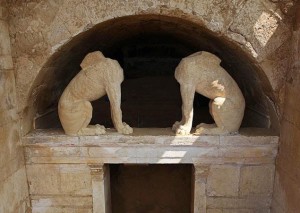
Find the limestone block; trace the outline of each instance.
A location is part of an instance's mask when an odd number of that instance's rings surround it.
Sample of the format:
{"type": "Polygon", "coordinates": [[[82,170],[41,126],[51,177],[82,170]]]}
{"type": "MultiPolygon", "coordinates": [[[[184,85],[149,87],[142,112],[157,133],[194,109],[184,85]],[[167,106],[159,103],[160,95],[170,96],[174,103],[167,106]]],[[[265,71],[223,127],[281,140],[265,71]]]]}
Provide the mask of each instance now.
{"type": "Polygon", "coordinates": [[[0,56],[5,55],[9,55],[11,54],[10,39],[9,35],[8,26],[6,22],[2,20],[0,20],[0,56]]]}
{"type": "Polygon", "coordinates": [[[234,147],[220,148],[220,155],[224,157],[235,157],[244,158],[259,157],[268,157],[275,158],[277,153],[277,151],[275,147],[274,148],[266,147],[262,147],[256,146],[258,147],[234,147]]]}
{"type": "Polygon", "coordinates": [[[230,31],[243,35],[250,43],[253,47],[255,51],[258,55],[258,59],[261,60],[270,53],[272,52],[282,45],[282,43],[290,37],[291,33],[290,29],[287,25],[282,22],[283,15],[277,5],[270,2],[271,1],[265,0],[260,1],[254,0],[249,0],[251,1],[246,1],[245,5],[234,19],[230,27],[230,31]]]}
{"type": "Polygon", "coordinates": [[[194,13],[196,13],[204,22],[207,28],[213,31],[217,32],[221,32],[227,29],[230,24],[235,16],[239,11],[240,9],[244,4],[245,0],[226,1],[220,0],[207,0],[203,1],[194,1],[193,10],[194,8],[194,13]]]}
{"type": "Polygon", "coordinates": [[[194,189],[194,213],[205,213],[206,211],[206,185],[209,168],[209,166],[199,165],[194,165],[194,189]]]}
{"type": "Polygon", "coordinates": [[[22,148],[18,148],[18,152],[17,156],[9,161],[5,164],[0,166],[1,173],[0,174],[0,182],[4,181],[13,174],[17,171],[24,166],[24,157],[22,152],[22,148]]]}
{"type": "Polygon", "coordinates": [[[31,195],[32,205],[34,207],[62,207],[67,206],[75,208],[84,208],[82,207],[91,208],[92,206],[92,197],[88,196],[82,196],[84,197],[78,196],[59,195],[49,196],[44,196],[36,195],[38,196],[33,195],[32,197],[31,195]]]}
{"type": "Polygon", "coordinates": [[[55,194],[61,194],[60,189],[61,183],[60,178],[59,169],[60,168],[55,165],[47,164],[43,164],[39,165],[27,165],[27,175],[29,186],[29,190],[31,195],[40,194],[40,195],[55,194]]]}
{"type": "Polygon", "coordinates": [[[271,211],[268,209],[209,209],[208,208],[207,213],[268,213],[271,211]]]}
{"type": "Polygon", "coordinates": [[[0,6],[0,19],[5,20],[6,19],[8,15],[8,11],[6,7],[2,6],[0,6]]]}
{"type": "Polygon", "coordinates": [[[13,63],[11,55],[10,39],[9,35],[8,26],[6,22],[2,20],[0,20],[0,69],[12,69],[13,67],[13,63]]]}
{"type": "Polygon", "coordinates": [[[239,188],[238,184],[239,182],[240,168],[237,166],[223,165],[219,165],[221,166],[215,165],[217,166],[211,166],[208,177],[207,182],[207,195],[210,196],[237,196],[239,188]]]}
{"type": "MultiPolygon", "coordinates": [[[[13,61],[11,55],[0,55],[0,69],[12,69],[13,67],[13,61]]],[[[1,42],[0,44],[1,46],[1,42]]]]}
{"type": "MultiPolygon", "coordinates": [[[[282,89],[283,89],[283,85],[285,82],[286,76],[289,69],[287,68],[291,66],[292,53],[290,45],[290,40],[288,40],[281,46],[272,53],[264,60],[260,63],[261,66],[267,76],[269,80],[273,90],[277,93],[279,93],[281,88],[282,89]]],[[[283,100],[281,100],[282,104],[283,100]]]]}
{"type": "Polygon", "coordinates": [[[23,167],[10,176],[6,181],[2,182],[0,182],[0,212],[17,212],[24,204],[26,207],[26,203],[25,203],[28,199],[28,193],[26,175],[25,168],[23,165],[23,167]]]}
{"type": "Polygon", "coordinates": [[[221,213],[268,213],[271,211],[267,208],[263,209],[223,209],[223,212],[221,213]]]}
{"type": "Polygon", "coordinates": [[[0,71],[0,112],[2,115],[0,122],[0,126],[6,122],[9,122],[16,119],[18,117],[17,115],[13,115],[13,111],[8,111],[15,108],[16,106],[16,96],[15,81],[14,74],[12,70],[8,70],[6,71],[0,71]],[[7,120],[8,116],[13,118],[11,120],[7,120]],[[10,114],[11,116],[8,115],[10,114]]]}
{"type": "Polygon", "coordinates": [[[251,196],[253,197],[238,198],[234,198],[214,197],[208,197],[207,200],[207,208],[210,209],[267,209],[270,207],[271,201],[271,197],[265,196],[251,196]]]}
{"type": "Polygon", "coordinates": [[[32,213],[93,213],[93,212],[92,208],[80,208],[64,207],[33,207],[32,209],[32,213]]]}
{"type": "Polygon", "coordinates": [[[71,164],[63,165],[57,165],[45,164],[40,165],[28,165],[27,170],[28,182],[29,180],[30,194],[37,194],[41,195],[60,194],[83,195],[91,195],[91,180],[88,167],[83,165],[69,165],[71,164]]]}
{"type": "Polygon", "coordinates": [[[17,157],[21,152],[22,154],[22,148],[19,143],[20,138],[19,133],[19,127],[17,122],[13,122],[5,125],[0,128],[0,166],[4,166],[10,161],[17,157]]]}
{"type": "Polygon", "coordinates": [[[223,210],[221,209],[207,209],[207,213],[223,213],[223,210]]]}
{"type": "Polygon", "coordinates": [[[273,190],[274,174],[274,169],[275,169],[274,165],[265,165],[263,166],[246,166],[241,168],[240,187],[240,195],[244,196],[255,195],[263,194],[266,195],[271,195],[273,190]]]}
{"type": "Polygon", "coordinates": [[[60,189],[62,194],[83,195],[91,195],[92,193],[91,181],[91,177],[89,173],[90,171],[88,167],[83,165],[61,165],[59,166],[60,170],[60,177],[61,189],[60,189]]]}

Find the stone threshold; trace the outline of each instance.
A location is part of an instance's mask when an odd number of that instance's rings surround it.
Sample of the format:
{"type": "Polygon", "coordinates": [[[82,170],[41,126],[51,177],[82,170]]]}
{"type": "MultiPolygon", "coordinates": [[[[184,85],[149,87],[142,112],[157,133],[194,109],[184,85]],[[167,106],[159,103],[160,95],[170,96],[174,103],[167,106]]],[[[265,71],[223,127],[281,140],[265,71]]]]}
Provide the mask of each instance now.
{"type": "Polygon", "coordinates": [[[241,129],[240,133],[236,135],[218,136],[205,135],[205,136],[190,135],[186,136],[177,136],[172,132],[170,128],[135,128],[133,135],[123,135],[118,133],[113,130],[108,129],[107,134],[98,136],[84,136],[74,137],[65,135],[62,130],[56,129],[36,130],[22,138],[27,164],[36,163],[77,163],[81,164],[92,163],[120,163],[137,164],[141,163],[158,164],[163,163],[222,164],[226,163],[235,164],[273,164],[277,153],[279,136],[277,136],[268,129],[248,128],[241,129]]]}

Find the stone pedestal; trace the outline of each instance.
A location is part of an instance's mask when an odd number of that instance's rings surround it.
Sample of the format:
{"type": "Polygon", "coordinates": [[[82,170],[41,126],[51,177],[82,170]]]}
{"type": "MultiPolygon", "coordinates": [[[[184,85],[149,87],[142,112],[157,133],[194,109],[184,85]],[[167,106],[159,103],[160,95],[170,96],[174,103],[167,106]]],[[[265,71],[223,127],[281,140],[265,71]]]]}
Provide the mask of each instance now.
{"type": "Polygon", "coordinates": [[[243,129],[239,135],[229,136],[174,136],[169,129],[134,129],[134,135],[121,135],[112,131],[105,135],[99,136],[92,136],[72,137],[64,135],[62,131],[50,130],[38,130],[26,136],[23,141],[26,159],[26,163],[33,213],[41,212],[48,212],[55,213],[59,212],[110,213],[111,209],[110,194],[110,177],[108,164],[194,164],[193,186],[193,199],[191,203],[194,213],[237,212],[269,212],[273,189],[274,163],[277,153],[278,137],[264,129],[243,129]]]}

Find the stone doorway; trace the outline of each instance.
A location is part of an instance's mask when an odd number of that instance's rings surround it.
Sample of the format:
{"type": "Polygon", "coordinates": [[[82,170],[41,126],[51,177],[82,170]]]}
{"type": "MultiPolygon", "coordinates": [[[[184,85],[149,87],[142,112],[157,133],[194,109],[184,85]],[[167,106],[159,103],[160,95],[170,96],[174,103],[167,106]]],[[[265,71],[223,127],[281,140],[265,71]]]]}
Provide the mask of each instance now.
{"type": "Polygon", "coordinates": [[[132,164],[134,165],[110,164],[110,177],[111,195],[112,213],[158,213],[162,212],[167,213],[190,213],[192,204],[192,164],[172,164],[170,165],[166,164],[160,165],[148,164],[142,165],[132,164]]]}

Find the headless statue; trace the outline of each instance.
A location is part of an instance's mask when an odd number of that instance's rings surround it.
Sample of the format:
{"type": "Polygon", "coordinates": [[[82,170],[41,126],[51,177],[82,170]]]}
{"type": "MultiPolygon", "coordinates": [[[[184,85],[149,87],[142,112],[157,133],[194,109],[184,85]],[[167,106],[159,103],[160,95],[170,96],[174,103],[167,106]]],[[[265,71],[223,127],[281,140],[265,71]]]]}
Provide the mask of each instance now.
{"type": "Polygon", "coordinates": [[[92,117],[92,106],[90,102],[98,99],[107,94],[110,102],[111,114],[114,126],[119,133],[128,134],[132,133],[133,131],[131,127],[122,121],[122,113],[120,108],[121,102],[121,90],[120,86],[122,81],[124,80],[123,71],[118,62],[109,58],[105,58],[100,51],[88,53],[80,65],[82,69],[71,81],[64,91],[59,101],[58,108],[58,112],[61,123],[64,130],[67,135],[99,135],[105,133],[105,127],[98,124],[96,125],[89,125],[92,117]]]}
{"type": "Polygon", "coordinates": [[[201,123],[196,128],[195,134],[222,135],[236,133],[239,129],[244,115],[245,101],[241,91],[236,83],[233,79],[220,65],[221,60],[216,56],[208,52],[201,51],[182,59],[182,60],[175,70],[175,79],[179,82],[182,100],[182,120],[174,124],[172,128],[178,135],[186,135],[190,133],[192,127],[193,115],[193,106],[194,94],[196,92],[210,99],[209,108],[212,116],[215,122],[214,124],[209,124],[201,123]]]}

